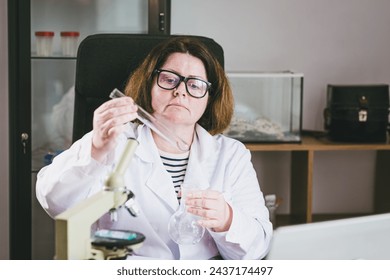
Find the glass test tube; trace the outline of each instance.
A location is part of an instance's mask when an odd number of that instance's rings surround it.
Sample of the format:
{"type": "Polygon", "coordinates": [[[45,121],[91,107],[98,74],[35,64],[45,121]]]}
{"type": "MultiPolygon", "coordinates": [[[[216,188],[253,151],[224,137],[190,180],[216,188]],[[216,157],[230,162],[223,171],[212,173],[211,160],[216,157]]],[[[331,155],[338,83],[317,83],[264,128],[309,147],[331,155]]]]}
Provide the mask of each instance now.
{"type": "MultiPolygon", "coordinates": [[[[137,115],[138,113],[137,119],[139,120],[147,126],[164,139],[175,147],[182,151],[188,151],[190,147],[186,142],[176,135],[170,131],[168,127],[167,127],[160,121],[155,117],[143,109],[143,108],[136,104],[138,108],[137,115]]],[[[115,89],[109,94],[110,98],[115,98],[127,96],[117,89],[115,89]]]]}

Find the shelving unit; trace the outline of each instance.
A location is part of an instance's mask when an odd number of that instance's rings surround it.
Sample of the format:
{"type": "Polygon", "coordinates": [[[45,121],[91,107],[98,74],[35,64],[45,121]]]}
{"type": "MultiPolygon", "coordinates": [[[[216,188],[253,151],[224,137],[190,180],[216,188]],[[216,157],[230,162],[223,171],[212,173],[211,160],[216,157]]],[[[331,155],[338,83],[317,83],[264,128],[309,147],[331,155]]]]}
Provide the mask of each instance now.
{"type": "Polygon", "coordinates": [[[390,173],[388,169],[390,165],[390,143],[384,143],[365,144],[351,143],[339,143],[333,142],[324,137],[319,137],[304,135],[301,143],[287,144],[246,143],[246,147],[252,152],[283,151],[291,152],[291,161],[290,165],[291,171],[291,179],[290,183],[291,191],[291,207],[289,216],[283,216],[279,225],[290,224],[308,223],[319,220],[334,218],[336,216],[319,217],[315,216],[312,211],[313,191],[313,168],[316,152],[323,151],[363,151],[365,150],[376,151],[374,194],[374,212],[379,213],[390,212],[390,204],[389,200],[390,194],[390,173]]]}

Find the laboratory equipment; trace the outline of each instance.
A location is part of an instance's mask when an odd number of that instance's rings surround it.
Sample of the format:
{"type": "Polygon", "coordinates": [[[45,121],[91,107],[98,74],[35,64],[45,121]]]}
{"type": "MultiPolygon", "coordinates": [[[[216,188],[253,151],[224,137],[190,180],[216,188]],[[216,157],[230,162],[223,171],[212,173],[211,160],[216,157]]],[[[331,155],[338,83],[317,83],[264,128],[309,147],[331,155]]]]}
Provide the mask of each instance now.
{"type": "Polygon", "coordinates": [[[235,101],[234,114],[230,126],[224,133],[226,135],[244,142],[272,143],[301,142],[302,104],[303,82],[303,74],[286,71],[278,72],[229,72],[227,73],[232,89],[235,101]]]}
{"type": "MultiPolygon", "coordinates": [[[[138,108],[137,115],[138,113],[138,120],[139,120],[159,135],[169,143],[175,147],[182,151],[188,151],[190,147],[187,143],[170,130],[163,122],[163,120],[157,118],[150,114],[141,107],[136,104],[138,108]]],[[[114,89],[110,94],[110,98],[126,97],[123,93],[117,89],[114,89]]]]}
{"type": "Polygon", "coordinates": [[[96,231],[91,242],[93,248],[95,252],[103,253],[103,256],[98,258],[98,254],[95,255],[95,259],[105,259],[112,260],[125,259],[129,254],[129,247],[132,250],[138,247],[142,242],[145,238],[143,235],[137,232],[124,230],[115,230],[101,229],[96,231]]]}
{"type": "Polygon", "coordinates": [[[135,139],[129,138],[121,157],[112,173],[109,174],[101,191],[55,217],[56,237],[56,259],[114,259],[123,258],[132,252],[132,250],[142,245],[145,238],[141,233],[127,231],[122,234],[134,237],[130,239],[120,238],[111,238],[114,236],[102,236],[103,231],[98,231],[91,239],[91,226],[102,216],[109,212],[113,222],[117,220],[117,212],[119,208],[124,207],[131,215],[136,216],[140,213],[134,198],[134,194],[124,185],[124,173],[128,167],[132,158],[138,143],[135,139]]]}
{"type": "Polygon", "coordinates": [[[47,57],[52,55],[53,43],[53,38],[55,34],[53,31],[37,31],[36,33],[35,31],[36,43],[36,48],[37,56],[47,57]]]}
{"type": "Polygon", "coordinates": [[[181,188],[181,194],[182,192],[181,201],[178,210],[172,215],[169,221],[168,228],[168,232],[170,236],[173,241],[180,245],[193,245],[199,242],[202,238],[205,232],[205,228],[199,225],[197,221],[201,218],[186,211],[185,201],[188,191],[190,191],[190,188],[184,184],[183,184],[181,188]]]}
{"type": "Polygon", "coordinates": [[[269,195],[265,195],[265,205],[269,211],[269,214],[270,220],[274,227],[276,227],[276,211],[280,204],[281,200],[282,199],[276,198],[278,197],[274,194],[267,194],[269,195]]]}
{"type": "Polygon", "coordinates": [[[73,57],[77,55],[78,41],[78,39],[80,35],[80,33],[76,31],[63,31],[60,33],[61,39],[61,43],[62,55],[64,56],[73,57]]]}

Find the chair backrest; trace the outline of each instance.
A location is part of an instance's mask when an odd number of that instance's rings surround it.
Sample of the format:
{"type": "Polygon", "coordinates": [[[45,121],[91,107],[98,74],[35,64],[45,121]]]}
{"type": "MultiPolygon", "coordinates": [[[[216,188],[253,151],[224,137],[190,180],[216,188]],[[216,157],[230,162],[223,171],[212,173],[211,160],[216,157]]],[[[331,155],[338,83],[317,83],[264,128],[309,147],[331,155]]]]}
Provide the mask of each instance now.
{"type": "MultiPolygon", "coordinates": [[[[87,37],[81,42],[78,50],[76,68],[75,91],[74,123],[73,128],[73,142],[79,139],[86,133],[92,130],[93,113],[96,108],[109,99],[109,94],[115,87],[123,91],[129,76],[145,58],[152,48],[162,41],[177,35],[159,35],[137,34],[96,34],[87,37]]],[[[200,39],[216,57],[223,68],[224,66],[224,55],[222,47],[212,39],[200,36],[189,36],[200,39]]]]}

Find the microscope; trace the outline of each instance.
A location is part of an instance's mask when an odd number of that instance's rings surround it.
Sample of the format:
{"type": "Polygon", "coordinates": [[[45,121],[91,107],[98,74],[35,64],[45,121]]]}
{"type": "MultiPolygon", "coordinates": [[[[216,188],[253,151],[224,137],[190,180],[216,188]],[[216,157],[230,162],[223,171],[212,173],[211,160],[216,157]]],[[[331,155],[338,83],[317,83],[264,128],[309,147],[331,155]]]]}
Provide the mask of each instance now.
{"type": "Polygon", "coordinates": [[[129,138],[119,162],[108,176],[105,182],[104,187],[101,191],[55,217],[55,239],[56,259],[71,259],[75,260],[90,259],[98,260],[111,259],[124,259],[135,249],[141,246],[145,238],[143,234],[137,232],[116,230],[98,229],[91,238],[91,226],[104,214],[109,213],[113,221],[117,221],[117,211],[122,207],[126,208],[132,216],[137,216],[139,212],[134,200],[134,194],[124,185],[124,174],[130,163],[138,144],[137,139],[129,138]]]}

